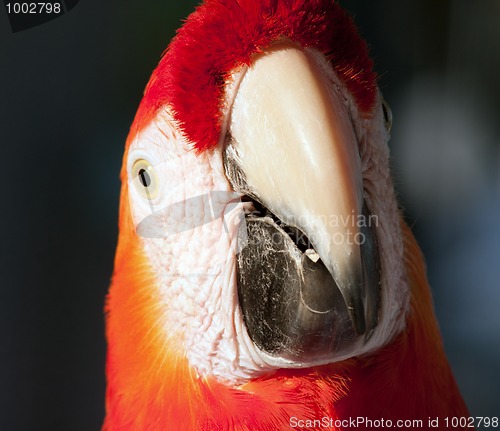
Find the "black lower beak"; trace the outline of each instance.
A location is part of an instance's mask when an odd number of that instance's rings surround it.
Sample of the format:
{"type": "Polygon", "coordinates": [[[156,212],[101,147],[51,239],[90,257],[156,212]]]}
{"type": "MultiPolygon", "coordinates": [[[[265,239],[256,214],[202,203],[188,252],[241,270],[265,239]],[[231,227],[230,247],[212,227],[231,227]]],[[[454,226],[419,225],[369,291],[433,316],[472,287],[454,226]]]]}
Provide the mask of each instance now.
{"type": "Polygon", "coordinates": [[[363,297],[355,298],[355,302],[360,308],[353,313],[348,307],[342,294],[322,260],[311,256],[317,256],[312,249],[304,250],[304,236],[300,234],[301,244],[297,240],[297,236],[291,236],[288,228],[269,215],[262,217],[248,215],[246,221],[248,243],[238,256],[238,291],[240,303],[248,333],[258,348],[271,355],[293,361],[320,362],[326,358],[348,355],[350,350],[367,341],[377,324],[380,305],[380,269],[375,236],[372,227],[364,230],[365,242],[362,246],[362,257],[363,263],[362,288],[355,290],[364,293],[363,297]],[[353,320],[352,316],[361,316],[362,322],[353,320]]]}

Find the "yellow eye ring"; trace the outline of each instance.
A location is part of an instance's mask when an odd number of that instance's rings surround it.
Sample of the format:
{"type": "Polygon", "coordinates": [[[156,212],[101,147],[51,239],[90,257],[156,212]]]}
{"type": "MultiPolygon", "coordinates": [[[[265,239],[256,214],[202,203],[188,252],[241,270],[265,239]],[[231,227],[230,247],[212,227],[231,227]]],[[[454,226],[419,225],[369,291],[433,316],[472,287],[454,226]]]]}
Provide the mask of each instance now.
{"type": "Polygon", "coordinates": [[[133,183],[141,195],[145,198],[149,200],[153,200],[157,196],[159,187],[159,182],[154,167],[147,160],[143,159],[138,159],[133,165],[131,174],[133,183]]]}

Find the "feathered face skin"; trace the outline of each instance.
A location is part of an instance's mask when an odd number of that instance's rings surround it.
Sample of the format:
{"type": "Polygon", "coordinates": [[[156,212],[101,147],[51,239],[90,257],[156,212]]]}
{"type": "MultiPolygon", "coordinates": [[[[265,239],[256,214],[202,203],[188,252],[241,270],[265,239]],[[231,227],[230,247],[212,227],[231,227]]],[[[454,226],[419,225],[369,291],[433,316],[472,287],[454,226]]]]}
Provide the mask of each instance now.
{"type": "Polygon", "coordinates": [[[123,164],[119,239],[113,281],[107,302],[108,378],[106,430],[265,430],[306,429],[339,429],[334,420],[361,417],[376,419],[427,419],[431,416],[466,416],[466,410],[444,356],[419,249],[399,215],[388,165],[389,114],[376,86],[370,58],[349,17],[332,1],[247,1],[211,0],[202,5],[187,21],[170,46],[151,79],[128,138],[123,164]],[[331,419],[327,426],[301,421],[331,419]]]}

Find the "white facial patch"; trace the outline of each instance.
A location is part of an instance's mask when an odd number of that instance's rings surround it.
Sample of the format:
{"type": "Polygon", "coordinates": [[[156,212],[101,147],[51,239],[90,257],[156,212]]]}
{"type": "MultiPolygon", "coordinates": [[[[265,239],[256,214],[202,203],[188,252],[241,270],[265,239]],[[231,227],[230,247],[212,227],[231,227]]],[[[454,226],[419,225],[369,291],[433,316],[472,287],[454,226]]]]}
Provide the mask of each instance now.
{"type": "Polygon", "coordinates": [[[151,124],[138,134],[130,146],[127,165],[131,211],[138,236],[142,238],[145,250],[157,277],[159,290],[163,299],[165,335],[166,342],[178,344],[180,354],[186,356],[200,375],[216,375],[220,380],[243,381],[269,367],[261,360],[246,332],[238,305],[235,272],[235,256],[245,244],[244,213],[246,204],[240,201],[240,195],[232,191],[224,173],[221,153],[218,149],[197,155],[188,143],[175,132],[175,124],[167,110],[162,110],[151,124]],[[145,189],[153,181],[158,181],[156,193],[150,199],[145,189]],[[143,172],[133,169],[138,160],[141,168],[146,160],[151,167],[143,172]]]}

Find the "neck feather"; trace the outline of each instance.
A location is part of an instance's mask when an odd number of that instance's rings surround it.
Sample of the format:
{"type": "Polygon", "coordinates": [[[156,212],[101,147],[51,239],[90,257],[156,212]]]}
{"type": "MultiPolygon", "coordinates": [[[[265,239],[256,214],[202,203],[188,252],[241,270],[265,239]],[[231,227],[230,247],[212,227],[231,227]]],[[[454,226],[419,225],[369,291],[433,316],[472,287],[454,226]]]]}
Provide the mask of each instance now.
{"type": "MultiPolygon", "coordinates": [[[[175,341],[165,337],[161,312],[155,296],[155,280],[135,236],[127,226],[132,226],[126,214],[120,222],[121,234],[115,264],[115,272],[107,304],[107,322],[108,352],[107,369],[108,387],[106,396],[107,414],[103,429],[109,431],[182,429],[187,431],[214,430],[289,430],[294,421],[331,421],[362,417],[374,420],[422,419],[424,430],[429,417],[468,416],[445,356],[433,309],[422,256],[410,230],[404,225],[406,268],[412,294],[406,329],[384,348],[371,355],[308,370],[278,370],[275,374],[258,379],[237,388],[231,388],[213,380],[199,377],[175,347],[175,341]]],[[[309,422],[309,429],[337,429],[325,427],[325,422],[309,422]]]]}

